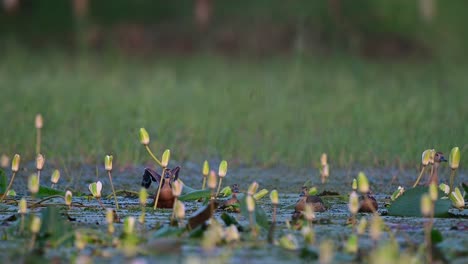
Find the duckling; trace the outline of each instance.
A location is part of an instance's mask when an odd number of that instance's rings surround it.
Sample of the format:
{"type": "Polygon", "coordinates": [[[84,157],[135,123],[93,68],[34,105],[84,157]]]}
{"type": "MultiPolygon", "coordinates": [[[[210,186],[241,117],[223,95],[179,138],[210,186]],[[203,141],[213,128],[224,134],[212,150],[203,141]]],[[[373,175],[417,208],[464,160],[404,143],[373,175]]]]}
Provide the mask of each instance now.
{"type": "Polygon", "coordinates": [[[374,196],[373,196],[369,193],[364,197],[362,196],[360,200],[359,212],[369,213],[376,212],[378,208],[378,204],[374,196]]]}
{"type": "Polygon", "coordinates": [[[301,212],[305,210],[305,205],[307,204],[311,204],[315,212],[322,212],[326,211],[326,208],[322,200],[319,196],[313,195],[309,195],[307,187],[303,186],[302,191],[300,197],[301,197],[296,204],[295,208],[295,212],[301,212]]]}
{"type": "Polygon", "coordinates": [[[443,162],[447,162],[447,161],[443,155],[443,153],[441,152],[436,152],[434,156],[434,162],[432,172],[427,184],[428,186],[432,183],[436,183],[434,184],[438,185],[438,168],[440,167],[440,163],[443,162]]]}
{"type": "MultiPolygon", "coordinates": [[[[175,198],[172,191],[172,183],[178,179],[178,175],[180,170],[179,166],[172,169],[166,169],[164,172],[164,177],[161,177],[161,175],[155,171],[149,168],[145,168],[141,185],[146,188],[150,187],[152,181],[158,182],[162,180],[163,181],[161,187],[159,198],[157,206],[159,208],[173,208],[175,198]]],[[[154,199],[156,200],[157,191],[156,193],[154,199]]]]}

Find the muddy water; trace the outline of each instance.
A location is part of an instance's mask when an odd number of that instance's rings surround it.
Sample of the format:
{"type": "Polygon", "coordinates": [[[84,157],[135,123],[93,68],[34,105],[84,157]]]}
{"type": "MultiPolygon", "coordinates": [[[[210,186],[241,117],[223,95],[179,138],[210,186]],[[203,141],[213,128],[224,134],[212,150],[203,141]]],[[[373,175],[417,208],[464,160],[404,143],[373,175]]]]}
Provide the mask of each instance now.
{"type": "MultiPolygon", "coordinates": [[[[149,262],[161,261],[182,262],[205,262],[209,259],[215,262],[250,263],[302,262],[299,252],[285,250],[267,245],[265,237],[261,237],[259,242],[254,245],[246,244],[219,247],[211,252],[203,252],[196,240],[177,239],[165,255],[151,256],[151,252],[156,252],[160,242],[151,235],[157,227],[168,223],[172,210],[159,210],[155,212],[148,208],[146,216],[146,227],[138,227],[149,241],[142,246],[149,255],[142,255],[136,259],[149,262]]],[[[292,212],[290,205],[296,202],[302,184],[309,180],[321,191],[325,190],[332,191],[345,195],[349,192],[352,180],[360,170],[356,169],[342,170],[331,170],[331,175],[327,184],[321,185],[317,169],[291,169],[283,167],[265,169],[261,168],[241,168],[230,168],[224,182],[227,184],[238,183],[243,192],[253,180],[259,182],[261,188],[272,189],[276,188],[280,193],[280,203],[278,213],[278,227],[275,238],[287,233],[293,233],[300,244],[304,244],[300,231],[291,231],[286,229],[286,222],[290,220],[292,212]]],[[[385,216],[384,204],[388,201],[388,197],[399,185],[407,187],[411,185],[417,176],[417,170],[379,169],[363,169],[371,182],[372,189],[379,203],[380,212],[386,224],[396,235],[398,241],[403,249],[417,248],[424,240],[423,226],[426,220],[421,218],[385,216]]],[[[328,196],[323,198],[329,208],[326,212],[316,214],[315,230],[317,243],[330,238],[334,243],[336,251],[335,262],[356,262],[355,258],[351,255],[343,253],[343,245],[352,230],[346,223],[349,217],[346,200],[338,196],[328,196]]],[[[434,227],[442,232],[444,240],[439,247],[449,259],[463,264],[468,258],[468,224],[466,218],[435,219],[434,227]]],[[[63,171],[58,189],[70,188],[77,192],[88,193],[88,184],[98,179],[102,181],[104,186],[103,190],[104,196],[111,193],[107,175],[101,167],[96,174],[96,168],[92,166],[72,166],[63,171]]],[[[67,214],[74,219],[73,225],[78,228],[106,229],[104,212],[96,201],[81,197],[73,197],[74,203],[86,207],[72,207],[67,214]]],[[[94,261],[115,262],[130,262],[136,258],[125,258],[121,252],[112,247],[104,248],[92,245],[79,253],[75,249],[63,248],[46,250],[45,259],[64,258],[71,258],[76,255],[91,256],[94,261]]],[[[144,166],[117,169],[112,173],[116,190],[138,191],[144,166]]],[[[184,163],[179,177],[189,186],[196,188],[201,187],[200,165],[192,163],[184,163]]],[[[139,216],[140,210],[138,198],[119,196],[118,201],[121,208],[118,212],[120,216],[139,216]]],[[[4,259],[14,260],[19,248],[24,247],[25,241],[17,239],[0,240],[0,246],[4,259]]],[[[20,197],[27,194],[26,179],[33,169],[23,169],[18,175],[13,187],[20,197]]],[[[3,220],[16,213],[17,207],[13,205],[0,205],[0,223],[4,223],[0,230],[4,230],[12,225],[3,220]]],[[[360,241],[361,252],[367,252],[374,247],[374,242],[365,234],[360,241]]],[[[271,218],[272,208],[267,196],[258,202],[271,218]]],[[[186,202],[186,215],[190,215],[202,205],[196,202],[186,202]]],[[[52,169],[45,170],[40,181],[47,186],[52,169]]],[[[458,174],[457,182],[468,181],[467,175],[463,172],[458,174]]],[[[233,214],[243,226],[249,222],[239,214],[233,214]]],[[[63,199],[57,198],[44,203],[58,205],[63,203],[63,199]]],[[[113,198],[103,199],[105,207],[113,207],[113,198]]],[[[448,169],[442,169],[442,181],[446,181],[449,174],[448,169]]],[[[358,218],[364,217],[370,220],[371,214],[360,214],[358,218]]],[[[123,224],[115,224],[119,234],[123,224]]],[[[155,186],[151,186],[150,193],[155,191],[155,186]]],[[[39,212],[41,207],[32,211],[39,212]]],[[[215,215],[219,218],[221,211],[215,215]]]]}

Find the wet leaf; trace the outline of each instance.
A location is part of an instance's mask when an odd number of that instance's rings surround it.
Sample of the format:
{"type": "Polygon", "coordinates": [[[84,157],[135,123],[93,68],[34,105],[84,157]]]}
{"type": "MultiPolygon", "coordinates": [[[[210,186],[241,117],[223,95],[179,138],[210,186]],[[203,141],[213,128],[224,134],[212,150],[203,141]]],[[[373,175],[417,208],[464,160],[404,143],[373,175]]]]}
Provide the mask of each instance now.
{"type": "MultiPolygon", "coordinates": [[[[189,219],[188,224],[189,229],[193,229],[204,223],[209,219],[210,219],[212,215],[211,209],[211,205],[209,202],[207,205],[201,208],[194,213],[189,219]]],[[[219,204],[218,202],[214,200],[213,210],[214,209],[215,210],[218,208],[219,204]]]]}
{"type": "MultiPolygon", "coordinates": [[[[189,193],[184,194],[179,197],[179,200],[182,201],[190,201],[197,200],[201,198],[210,198],[211,196],[211,190],[207,189],[203,190],[196,190],[189,193]]],[[[185,186],[184,187],[185,189],[185,186]]]]}
{"type": "Polygon", "coordinates": [[[40,186],[39,189],[38,193],[36,195],[40,197],[44,197],[48,196],[57,195],[64,196],[65,194],[65,192],[60,190],[55,189],[45,186],[40,186]]]}
{"type": "MultiPolygon", "coordinates": [[[[403,216],[422,217],[421,212],[420,203],[422,194],[428,194],[428,187],[422,187],[422,186],[407,190],[399,197],[394,201],[388,209],[388,215],[395,216],[403,216]]],[[[451,201],[447,199],[440,199],[435,202],[434,213],[434,217],[449,217],[448,211],[451,207],[451,201]]],[[[439,190],[439,197],[443,197],[444,193],[439,190]]]]}

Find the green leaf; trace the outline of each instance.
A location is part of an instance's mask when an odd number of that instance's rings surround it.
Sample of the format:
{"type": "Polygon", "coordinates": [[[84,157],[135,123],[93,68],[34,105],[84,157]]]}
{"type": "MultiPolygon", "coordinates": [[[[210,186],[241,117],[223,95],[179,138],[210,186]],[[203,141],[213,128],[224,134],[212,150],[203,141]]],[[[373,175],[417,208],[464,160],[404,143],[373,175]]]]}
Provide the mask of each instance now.
{"type": "Polygon", "coordinates": [[[211,190],[207,189],[203,190],[196,190],[186,194],[182,195],[178,198],[181,201],[188,201],[197,200],[201,198],[210,198],[211,196],[211,190]]]}
{"type": "Polygon", "coordinates": [[[39,191],[36,195],[40,197],[44,197],[48,196],[57,195],[64,196],[65,194],[65,192],[60,190],[50,188],[50,187],[45,186],[41,186],[39,187],[39,191]]]}
{"type": "Polygon", "coordinates": [[[0,168],[0,192],[2,195],[5,191],[7,187],[7,178],[5,173],[3,169],[0,168]]]}
{"type": "Polygon", "coordinates": [[[432,244],[434,245],[439,243],[443,241],[443,237],[440,231],[436,229],[432,229],[431,232],[431,236],[432,244]]]}
{"type": "MultiPolygon", "coordinates": [[[[421,197],[423,194],[427,194],[429,190],[428,187],[421,187],[423,186],[410,189],[406,191],[399,197],[394,201],[388,209],[388,215],[395,216],[403,216],[422,217],[420,205],[421,197]]],[[[451,201],[448,199],[440,199],[435,202],[434,213],[434,217],[449,217],[448,211],[451,207],[451,201]]],[[[439,190],[438,196],[441,197],[445,196],[445,194],[439,190]]]]}

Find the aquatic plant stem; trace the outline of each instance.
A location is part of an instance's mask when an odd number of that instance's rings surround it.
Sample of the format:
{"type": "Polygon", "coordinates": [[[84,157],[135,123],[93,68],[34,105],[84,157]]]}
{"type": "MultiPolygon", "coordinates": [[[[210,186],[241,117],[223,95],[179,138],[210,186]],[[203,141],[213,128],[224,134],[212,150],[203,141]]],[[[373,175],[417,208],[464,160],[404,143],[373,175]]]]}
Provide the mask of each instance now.
{"type": "Polygon", "coordinates": [[[204,176],[203,179],[202,190],[204,190],[206,185],[206,180],[207,176],[204,176]]]}
{"type": "Polygon", "coordinates": [[[448,192],[450,193],[452,192],[454,188],[453,189],[455,174],[456,169],[451,169],[451,172],[449,182],[450,191],[448,192]]]}
{"type": "Polygon", "coordinates": [[[257,236],[257,232],[254,224],[253,217],[253,212],[249,212],[249,221],[251,226],[252,232],[253,237],[256,238],[257,236]]]}
{"type": "Polygon", "coordinates": [[[116,208],[118,210],[119,210],[119,206],[117,201],[116,194],[113,183],[110,169],[108,172],[108,174],[111,185],[112,190],[115,202],[116,208]]]}
{"type": "Polygon", "coordinates": [[[145,145],[145,147],[149,154],[153,159],[159,166],[164,167],[159,159],[155,157],[155,156],[150,149],[148,145],[145,145]]]}
{"type": "Polygon", "coordinates": [[[417,179],[413,185],[413,188],[417,186],[425,170],[426,166],[423,166],[419,175],[417,179]]]}
{"type": "Polygon", "coordinates": [[[105,210],[106,210],[106,208],[103,204],[100,198],[96,198],[101,207],[105,210]]]}
{"type": "Polygon", "coordinates": [[[215,197],[217,197],[219,195],[220,187],[221,187],[223,178],[221,176],[218,184],[218,186],[215,197]]]}
{"type": "Polygon", "coordinates": [[[16,173],[17,172],[13,172],[12,175],[12,177],[6,190],[5,191],[5,192],[2,196],[0,200],[0,202],[4,202],[3,201],[7,195],[11,187],[15,177],[16,173]]]}
{"type": "MultiPolygon", "coordinates": [[[[163,167],[161,175],[161,178],[159,182],[159,185],[156,196],[154,203],[154,208],[152,209],[156,210],[160,194],[160,193],[162,186],[162,181],[163,183],[166,167],[163,167]]],[[[161,163],[160,165],[162,166],[161,163]]],[[[149,151],[149,148],[148,149],[149,151]]]]}
{"type": "Polygon", "coordinates": [[[29,248],[31,252],[34,248],[34,247],[36,239],[36,234],[35,232],[32,236],[29,248]]]}
{"type": "Polygon", "coordinates": [[[268,241],[271,245],[273,243],[274,239],[274,233],[276,224],[276,220],[277,206],[275,203],[273,206],[272,218],[272,222],[268,233],[268,241]]]}
{"type": "Polygon", "coordinates": [[[41,143],[41,128],[36,128],[36,155],[40,153],[41,143]]]}
{"type": "Polygon", "coordinates": [[[174,201],[173,208],[171,216],[170,223],[172,225],[174,221],[175,215],[175,207],[177,203],[178,200],[176,196],[174,199],[174,201]]]}

